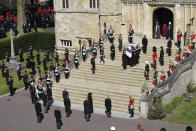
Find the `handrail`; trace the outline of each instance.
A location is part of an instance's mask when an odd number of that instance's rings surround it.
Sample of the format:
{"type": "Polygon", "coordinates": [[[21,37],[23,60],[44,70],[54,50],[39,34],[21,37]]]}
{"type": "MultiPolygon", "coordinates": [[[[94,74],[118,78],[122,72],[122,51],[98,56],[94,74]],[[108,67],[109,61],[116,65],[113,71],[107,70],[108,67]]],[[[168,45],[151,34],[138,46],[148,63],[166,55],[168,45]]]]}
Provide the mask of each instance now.
{"type": "Polygon", "coordinates": [[[122,3],[126,4],[141,3],[157,4],[178,4],[176,3],[183,4],[196,4],[196,0],[122,0],[122,3]]]}
{"type": "Polygon", "coordinates": [[[171,88],[172,88],[176,81],[181,75],[183,73],[191,69],[193,65],[196,60],[196,50],[193,50],[192,54],[186,59],[181,61],[176,67],[172,74],[169,76],[167,80],[161,83],[160,83],[152,89],[151,93],[147,98],[146,96],[142,96],[141,101],[145,102],[149,102],[150,106],[152,104],[153,98],[153,97],[157,95],[160,98],[166,94],[170,92],[171,88]]]}

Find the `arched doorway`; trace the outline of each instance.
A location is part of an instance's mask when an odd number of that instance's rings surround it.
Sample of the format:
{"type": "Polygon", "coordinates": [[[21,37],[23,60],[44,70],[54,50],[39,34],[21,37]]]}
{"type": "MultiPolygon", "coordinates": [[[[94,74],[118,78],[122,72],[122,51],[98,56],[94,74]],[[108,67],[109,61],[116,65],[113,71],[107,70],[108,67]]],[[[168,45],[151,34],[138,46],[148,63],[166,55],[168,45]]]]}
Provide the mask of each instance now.
{"type": "Polygon", "coordinates": [[[172,11],[168,10],[170,9],[164,8],[160,8],[156,9],[153,13],[153,38],[159,39],[160,38],[164,37],[168,39],[170,38],[173,39],[173,15],[172,11]],[[158,29],[156,28],[159,27],[158,29]],[[157,25],[158,23],[158,27],[157,25]]]}

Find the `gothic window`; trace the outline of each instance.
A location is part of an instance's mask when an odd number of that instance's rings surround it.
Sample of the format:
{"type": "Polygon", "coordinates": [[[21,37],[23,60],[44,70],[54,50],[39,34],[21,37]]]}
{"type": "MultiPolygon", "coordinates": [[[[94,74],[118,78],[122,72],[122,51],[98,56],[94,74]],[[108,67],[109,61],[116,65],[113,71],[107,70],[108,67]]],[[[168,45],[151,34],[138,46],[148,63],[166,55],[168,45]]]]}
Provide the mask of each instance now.
{"type": "Polygon", "coordinates": [[[66,0],[66,8],[69,8],[69,0],[66,0]]]}
{"type": "Polygon", "coordinates": [[[72,41],[70,40],[64,40],[60,39],[62,46],[72,46],[72,41]]]}
{"type": "Polygon", "coordinates": [[[92,8],[92,0],[88,1],[90,2],[90,8],[92,8]]]}
{"type": "Polygon", "coordinates": [[[65,0],[62,0],[63,6],[64,9],[65,7],[65,0]]]}
{"type": "Polygon", "coordinates": [[[93,0],[93,8],[96,8],[96,5],[95,0],[93,0]]]}
{"type": "Polygon", "coordinates": [[[100,0],[97,0],[97,8],[99,8],[99,3],[100,5],[99,1],[100,0]]]}

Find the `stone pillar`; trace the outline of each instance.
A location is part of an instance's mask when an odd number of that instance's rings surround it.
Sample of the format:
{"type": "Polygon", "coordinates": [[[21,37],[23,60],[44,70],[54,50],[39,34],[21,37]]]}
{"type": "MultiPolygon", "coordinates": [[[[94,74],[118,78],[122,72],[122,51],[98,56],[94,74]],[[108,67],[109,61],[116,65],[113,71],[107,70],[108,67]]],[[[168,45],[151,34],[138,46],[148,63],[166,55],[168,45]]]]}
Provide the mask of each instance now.
{"type": "Polygon", "coordinates": [[[179,11],[180,9],[180,4],[175,4],[174,11],[174,40],[177,41],[177,32],[180,26],[179,27],[180,17],[181,13],[180,15],[181,12],[179,11]]]}
{"type": "Polygon", "coordinates": [[[149,4],[145,3],[143,5],[143,12],[144,10],[143,17],[143,34],[146,35],[148,36],[146,37],[150,37],[148,33],[147,34],[148,30],[148,5],[149,4]]]}
{"type": "Polygon", "coordinates": [[[14,49],[13,39],[13,35],[12,28],[10,32],[11,46],[11,57],[12,59],[16,59],[14,49]]]}
{"type": "Polygon", "coordinates": [[[137,5],[137,31],[139,34],[139,2],[137,5]]]}
{"type": "Polygon", "coordinates": [[[184,5],[184,33],[186,30],[186,5],[184,5]]]}
{"type": "Polygon", "coordinates": [[[140,116],[144,118],[147,118],[148,114],[148,110],[149,106],[148,108],[148,102],[140,101],[140,116]]]}
{"type": "Polygon", "coordinates": [[[196,61],[195,61],[192,68],[193,73],[192,80],[193,83],[196,84],[196,61]]]}

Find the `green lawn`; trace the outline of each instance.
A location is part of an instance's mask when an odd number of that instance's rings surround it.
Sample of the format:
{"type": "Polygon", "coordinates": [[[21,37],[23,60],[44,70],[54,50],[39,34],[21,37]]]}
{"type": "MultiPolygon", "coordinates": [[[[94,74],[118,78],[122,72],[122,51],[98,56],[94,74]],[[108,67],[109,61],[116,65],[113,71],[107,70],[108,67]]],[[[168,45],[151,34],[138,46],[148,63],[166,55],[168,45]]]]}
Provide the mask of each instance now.
{"type": "Polygon", "coordinates": [[[192,103],[186,103],[175,110],[173,114],[171,114],[173,115],[169,117],[164,119],[164,121],[172,122],[181,124],[192,125],[196,125],[196,98],[195,98],[190,102],[192,103]]]}
{"type": "MultiPolygon", "coordinates": [[[[0,87],[0,95],[5,95],[3,94],[9,93],[9,88],[7,84],[6,85],[6,80],[3,76],[2,78],[2,75],[0,71],[0,84],[1,82],[0,87]]],[[[14,81],[14,88],[15,88],[19,89],[24,87],[23,80],[19,81],[17,75],[17,73],[11,73],[9,74],[13,77],[14,81]]],[[[43,66],[43,62],[39,67],[40,67],[42,75],[43,77],[44,71],[43,66]]],[[[42,52],[41,54],[40,52],[40,57],[42,61],[43,57],[44,53],[42,52]]],[[[32,70],[31,69],[27,69],[27,72],[30,73],[32,70]]],[[[47,62],[47,67],[51,66],[50,65],[50,62],[47,62]]],[[[24,59],[27,55],[27,53],[24,53],[24,59]]],[[[36,56],[36,53],[34,50],[34,56],[36,56]]],[[[19,56],[17,56],[17,60],[19,61],[19,56]]],[[[25,65],[26,65],[26,61],[22,63],[24,64],[25,65]]],[[[35,62],[37,62],[36,59],[36,57],[35,58],[35,62]]],[[[37,68],[37,63],[36,65],[36,70],[37,68]]],[[[31,75],[29,74],[29,79],[31,75]]],[[[4,61],[5,63],[5,60],[4,61]]]]}

